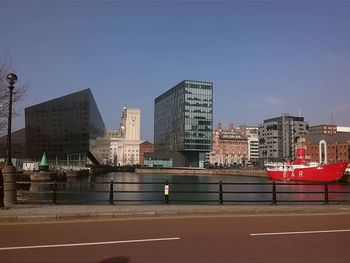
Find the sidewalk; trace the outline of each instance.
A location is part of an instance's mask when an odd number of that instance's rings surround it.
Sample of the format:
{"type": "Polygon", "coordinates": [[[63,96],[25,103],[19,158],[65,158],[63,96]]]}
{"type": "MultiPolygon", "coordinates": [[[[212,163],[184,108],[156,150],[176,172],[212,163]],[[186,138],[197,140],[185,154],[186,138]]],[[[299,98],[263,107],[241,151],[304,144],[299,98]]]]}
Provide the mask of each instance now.
{"type": "Polygon", "coordinates": [[[222,215],[237,216],[241,215],[302,214],[312,214],[343,213],[350,214],[350,205],[278,205],[274,206],[270,205],[176,205],[26,205],[21,204],[8,207],[4,209],[0,209],[0,223],[31,222],[53,221],[82,220],[113,219],[151,217],[195,216],[213,216],[222,215]]]}

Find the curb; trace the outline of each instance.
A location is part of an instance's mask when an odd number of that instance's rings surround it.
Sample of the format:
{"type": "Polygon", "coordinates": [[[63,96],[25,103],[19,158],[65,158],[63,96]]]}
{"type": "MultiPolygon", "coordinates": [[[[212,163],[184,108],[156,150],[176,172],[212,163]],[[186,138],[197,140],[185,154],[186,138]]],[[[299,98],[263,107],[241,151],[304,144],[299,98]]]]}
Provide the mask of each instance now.
{"type": "Polygon", "coordinates": [[[35,207],[21,208],[7,209],[0,216],[0,223],[34,222],[41,222],[46,221],[53,222],[66,221],[114,219],[139,218],[149,218],[174,217],[181,216],[185,217],[232,216],[250,216],[273,215],[283,215],[312,214],[316,215],[327,214],[350,214],[350,205],[345,205],[337,206],[332,206],[266,206],[268,207],[243,206],[237,207],[233,206],[219,207],[192,207],[188,206],[170,207],[149,207],[149,210],[145,210],[144,207],[119,207],[118,211],[109,210],[92,211],[93,207],[89,209],[82,207],[80,211],[69,211],[69,208],[59,207],[61,209],[52,210],[52,207],[43,207],[38,211],[35,207]],[[13,211],[13,215],[8,213],[13,211]],[[6,214],[4,213],[10,211],[6,214]]]}

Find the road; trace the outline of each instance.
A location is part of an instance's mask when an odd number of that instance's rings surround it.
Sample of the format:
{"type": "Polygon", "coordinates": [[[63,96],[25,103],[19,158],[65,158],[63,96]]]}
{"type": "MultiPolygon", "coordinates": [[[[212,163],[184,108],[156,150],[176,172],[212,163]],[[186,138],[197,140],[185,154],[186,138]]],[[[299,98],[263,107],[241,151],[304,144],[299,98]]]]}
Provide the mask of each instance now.
{"type": "Polygon", "coordinates": [[[66,262],[131,263],[199,262],[203,263],[230,262],[328,262],[349,262],[350,258],[349,246],[350,236],[350,214],[329,214],[327,215],[274,215],[248,216],[161,218],[133,219],[114,221],[37,223],[5,224],[0,224],[0,262],[66,262]]]}

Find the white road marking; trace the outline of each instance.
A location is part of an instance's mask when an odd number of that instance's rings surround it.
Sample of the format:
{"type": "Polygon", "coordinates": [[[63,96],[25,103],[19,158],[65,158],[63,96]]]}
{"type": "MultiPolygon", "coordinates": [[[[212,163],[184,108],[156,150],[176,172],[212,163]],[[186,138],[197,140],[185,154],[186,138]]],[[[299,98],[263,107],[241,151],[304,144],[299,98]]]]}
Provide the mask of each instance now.
{"type": "Polygon", "coordinates": [[[48,248],[69,247],[82,246],[103,245],[116,244],[131,243],[150,242],[165,241],[178,240],[181,238],[177,237],[172,237],[174,238],[162,238],[148,239],[130,240],[110,241],[105,242],[101,242],[81,243],[61,244],[51,245],[44,245],[30,246],[10,247],[4,247],[0,248],[0,251],[9,250],[31,249],[44,248],[48,248]]]}
{"type": "Polygon", "coordinates": [[[289,235],[306,234],[310,234],[327,233],[335,233],[346,232],[350,232],[350,229],[345,229],[341,230],[329,230],[311,231],[307,231],[289,232],[284,232],[266,233],[255,233],[249,235],[251,236],[264,236],[281,235],[289,235]]]}

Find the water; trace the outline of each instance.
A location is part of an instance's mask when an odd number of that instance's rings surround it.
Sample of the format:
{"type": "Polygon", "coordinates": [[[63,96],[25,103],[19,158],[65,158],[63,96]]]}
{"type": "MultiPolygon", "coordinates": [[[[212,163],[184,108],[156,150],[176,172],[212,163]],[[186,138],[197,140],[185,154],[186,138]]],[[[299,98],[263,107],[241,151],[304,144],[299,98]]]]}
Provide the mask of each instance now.
{"type": "MultiPolygon", "coordinates": [[[[67,179],[69,181],[57,184],[57,203],[99,203],[108,204],[109,200],[110,181],[113,180],[113,188],[114,192],[113,199],[115,204],[160,204],[164,203],[164,185],[168,180],[170,188],[169,200],[171,204],[219,204],[219,181],[223,181],[223,193],[224,204],[270,204],[272,201],[272,188],[271,181],[267,178],[232,176],[205,176],[137,175],[133,173],[111,173],[92,177],[67,179]],[[245,183],[251,183],[251,185],[245,185],[245,183]]],[[[296,203],[307,200],[310,203],[323,203],[325,199],[324,189],[324,185],[305,185],[285,183],[276,187],[278,192],[282,191],[285,193],[277,193],[277,202],[289,203],[291,202],[296,203]],[[300,192],[297,194],[292,194],[292,192],[300,192]]],[[[53,194],[52,196],[53,184],[32,182],[29,186],[25,186],[21,189],[29,191],[20,192],[20,199],[25,202],[30,201],[52,202],[53,194]]],[[[350,193],[329,193],[329,201],[350,199],[350,193]]],[[[328,191],[346,192],[350,191],[350,185],[329,185],[328,191]]]]}

